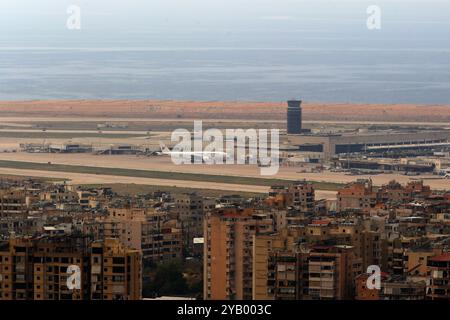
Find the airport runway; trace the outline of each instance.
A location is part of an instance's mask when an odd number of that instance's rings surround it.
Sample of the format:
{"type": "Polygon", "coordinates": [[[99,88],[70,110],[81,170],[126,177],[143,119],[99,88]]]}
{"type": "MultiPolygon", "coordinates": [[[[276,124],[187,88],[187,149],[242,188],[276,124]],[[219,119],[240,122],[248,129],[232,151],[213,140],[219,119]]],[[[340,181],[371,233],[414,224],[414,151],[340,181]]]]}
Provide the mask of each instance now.
{"type": "Polygon", "coordinates": [[[166,156],[155,156],[151,157],[122,155],[65,154],[30,153],[20,152],[15,153],[0,153],[0,160],[20,161],[57,164],[100,167],[134,169],[156,171],[176,172],[218,175],[244,177],[271,178],[289,180],[301,180],[305,179],[311,181],[338,183],[347,183],[355,181],[358,179],[366,179],[371,178],[374,184],[379,186],[387,183],[393,179],[403,184],[416,179],[424,179],[427,185],[430,185],[434,189],[449,190],[450,180],[446,179],[441,179],[431,175],[423,176],[408,176],[397,174],[357,175],[350,175],[340,172],[331,172],[327,171],[314,173],[308,172],[303,172],[311,169],[313,165],[306,165],[303,167],[281,167],[277,175],[273,176],[261,176],[259,168],[255,165],[176,165],[172,163],[170,157],[166,156]]]}
{"type": "MultiPolygon", "coordinates": [[[[158,179],[131,177],[104,175],[86,174],[82,174],[66,172],[59,172],[35,170],[0,168],[0,175],[9,175],[26,176],[41,177],[64,180],[69,179],[71,184],[115,184],[119,183],[124,184],[151,185],[159,186],[176,187],[199,189],[207,189],[238,192],[265,193],[269,192],[269,187],[263,186],[245,185],[218,183],[190,181],[158,179]]],[[[316,193],[316,199],[336,199],[336,192],[319,190],[316,193]]]]}
{"type": "MultiPolygon", "coordinates": [[[[206,123],[210,122],[231,123],[238,123],[243,119],[199,119],[161,118],[136,118],[92,117],[75,117],[0,117],[0,125],[3,123],[16,123],[20,124],[25,123],[54,122],[123,122],[189,122],[191,123],[195,120],[201,120],[206,123]]],[[[386,125],[421,126],[450,127],[450,122],[416,122],[394,121],[360,121],[356,120],[352,121],[334,120],[303,120],[303,123],[308,124],[330,124],[353,125],[386,125]]],[[[287,120],[271,120],[249,119],[245,119],[245,123],[280,123],[284,124],[287,120]]]]}

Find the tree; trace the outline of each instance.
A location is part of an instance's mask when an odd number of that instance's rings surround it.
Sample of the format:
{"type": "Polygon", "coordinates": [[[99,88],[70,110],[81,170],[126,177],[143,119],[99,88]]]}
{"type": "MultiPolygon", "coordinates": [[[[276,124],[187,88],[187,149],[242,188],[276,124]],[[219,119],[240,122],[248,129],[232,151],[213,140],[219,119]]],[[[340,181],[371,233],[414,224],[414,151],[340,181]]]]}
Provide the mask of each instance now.
{"type": "Polygon", "coordinates": [[[149,282],[144,284],[144,295],[146,296],[150,295],[151,296],[158,295],[156,296],[169,295],[184,295],[188,293],[188,286],[182,272],[182,265],[178,261],[172,260],[174,261],[163,262],[157,266],[156,271],[154,275],[149,282]]]}

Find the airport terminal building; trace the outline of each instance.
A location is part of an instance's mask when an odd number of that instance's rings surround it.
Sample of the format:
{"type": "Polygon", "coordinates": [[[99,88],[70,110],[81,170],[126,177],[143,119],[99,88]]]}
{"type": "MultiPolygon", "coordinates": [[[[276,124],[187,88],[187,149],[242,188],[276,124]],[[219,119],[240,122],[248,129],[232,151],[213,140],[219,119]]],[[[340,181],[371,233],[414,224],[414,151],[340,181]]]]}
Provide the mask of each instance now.
{"type": "Polygon", "coordinates": [[[394,131],[388,130],[386,131],[345,133],[337,134],[309,134],[287,135],[287,143],[292,146],[298,147],[298,150],[309,153],[318,153],[323,160],[329,160],[341,154],[363,153],[392,150],[418,149],[431,148],[446,147],[450,146],[450,131],[440,130],[442,131],[394,131]]]}
{"type": "Polygon", "coordinates": [[[312,155],[317,159],[325,161],[329,161],[340,155],[351,154],[364,154],[379,153],[393,151],[400,153],[406,150],[424,150],[431,149],[450,148],[450,130],[410,129],[397,129],[375,130],[361,129],[357,130],[328,133],[314,133],[302,127],[302,109],[300,100],[288,100],[287,117],[287,131],[284,140],[284,146],[290,150],[312,155]]]}

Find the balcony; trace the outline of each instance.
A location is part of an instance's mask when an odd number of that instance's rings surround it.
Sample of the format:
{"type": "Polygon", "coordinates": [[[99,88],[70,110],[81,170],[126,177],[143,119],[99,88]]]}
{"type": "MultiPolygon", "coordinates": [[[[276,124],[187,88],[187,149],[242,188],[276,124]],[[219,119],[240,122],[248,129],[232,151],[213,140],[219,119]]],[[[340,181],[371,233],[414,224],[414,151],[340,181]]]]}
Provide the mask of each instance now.
{"type": "Polygon", "coordinates": [[[101,272],[101,267],[99,265],[96,265],[92,266],[91,270],[91,274],[100,274],[101,272]]]}
{"type": "Polygon", "coordinates": [[[123,285],[113,285],[113,289],[112,290],[113,294],[123,294],[127,291],[125,291],[125,286],[123,285]]]}

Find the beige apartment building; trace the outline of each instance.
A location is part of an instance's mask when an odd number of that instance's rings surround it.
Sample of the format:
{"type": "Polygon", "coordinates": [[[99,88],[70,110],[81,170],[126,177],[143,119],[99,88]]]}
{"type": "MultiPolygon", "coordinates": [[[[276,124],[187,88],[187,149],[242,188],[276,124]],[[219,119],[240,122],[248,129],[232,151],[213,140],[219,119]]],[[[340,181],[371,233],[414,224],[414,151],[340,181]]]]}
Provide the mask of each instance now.
{"type": "Polygon", "coordinates": [[[273,234],[262,234],[254,236],[253,249],[253,300],[297,300],[303,298],[307,284],[308,277],[306,260],[308,255],[301,251],[298,244],[298,240],[302,233],[302,229],[296,228],[282,229],[279,233],[273,234]]]}
{"type": "Polygon", "coordinates": [[[285,206],[294,206],[298,208],[301,212],[314,212],[315,191],[313,186],[311,183],[304,181],[297,181],[289,184],[276,185],[272,186],[269,192],[269,199],[272,198],[270,202],[276,204],[276,203],[281,204],[285,206]]]}
{"type": "Polygon", "coordinates": [[[308,294],[310,299],[327,300],[338,300],[351,299],[354,295],[354,280],[358,275],[362,273],[362,260],[354,256],[354,247],[341,245],[327,248],[315,248],[310,252],[308,262],[309,279],[308,280],[308,294]]]}
{"type": "Polygon", "coordinates": [[[183,245],[185,249],[191,253],[195,251],[193,241],[194,238],[199,238],[203,237],[203,224],[205,215],[215,208],[215,199],[204,197],[195,193],[186,193],[175,196],[175,209],[173,218],[175,218],[177,222],[177,227],[182,230],[183,238],[183,245]]]}
{"type": "Polygon", "coordinates": [[[99,218],[92,224],[86,224],[84,229],[87,234],[92,233],[96,239],[109,238],[117,238],[127,247],[142,251],[143,259],[144,263],[156,263],[167,260],[181,258],[183,246],[182,239],[182,230],[176,227],[176,222],[170,219],[168,213],[151,209],[131,208],[110,208],[108,217],[99,218]]]}
{"type": "Polygon", "coordinates": [[[271,232],[273,229],[273,221],[264,214],[255,214],[253,209],[250,208],[242,209],[234,207],[217,209],[206,216],[204,227],[204,235],[205,239],[204,252],[204,298],[210,300],[215,300],[252,299],[253,275],[252,271],[253,263],[253,236],[258,233],[271,232]]]}
{"type": "Polygon", "coordinates": [[[17,189],[19,190],[0,190],[0,218],[15,215],[25,214],[28,208],[27,199],[27,195],[25,190],[17,189]]]}
{"type": "Polygon", "coordinates": [[[354,291],[354,280],[357,275],[361,274],[363,270],[362,259],[355,254],[355,247],[344,245],[330,245],[308,244],[304,242],[303,231],[299,228],[291,228],[276,234],[256,235],[254,240],[253,261],[253,300],[295,300],[302,299],[339,300],[352,298],[354,291]]]}
{"type": "Polygon", "coordinates": [[[141,265],[141,255],[139,251],[130,249],[122,245],[118,239],[108,239],[92,242],[86,237],[56,236],[50,237],[15,239],[0,243],[0,300],[138,300],[142,298],[141,293],[142,274],[141,265]],[[71,275],[67,269],[72,266],[79,268],[80,274],[79,289],[77,285],[69,289],[68,280],[71,275]]]}
{"type": "Polygon", "coordinates": [[[372,180],[360,180],[360,179],[355,182],[348,185],[338,191],[337,198],[337,207],[338,211],[353,210],[360,210],[363,212],[367,213],[376,206],[377,202],[377,194],[375,190],[372,185],[372,180]]]}

